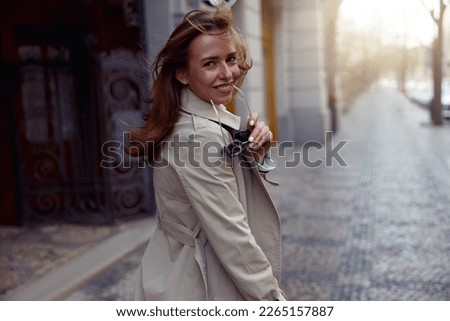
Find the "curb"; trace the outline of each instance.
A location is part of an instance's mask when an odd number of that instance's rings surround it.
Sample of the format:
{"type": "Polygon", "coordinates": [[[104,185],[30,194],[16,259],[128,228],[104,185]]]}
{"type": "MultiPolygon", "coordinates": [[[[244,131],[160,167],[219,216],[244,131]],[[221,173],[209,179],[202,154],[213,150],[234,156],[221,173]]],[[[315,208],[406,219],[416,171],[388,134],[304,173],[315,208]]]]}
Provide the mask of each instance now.
{"type": "Polygon", "coordinates": [[[153,217],[139,220],[134,223],[124,231],[102,242],[86,252],[54,269],[42,277],[32,282],[19,287],[6,296],[6,300],[33,301],[43,301],[62,300],[78,288],[86,283],[110,266],[117,262],[122,258],[134,250],[147,243],[156,226],[156,219],[153,217]]]}

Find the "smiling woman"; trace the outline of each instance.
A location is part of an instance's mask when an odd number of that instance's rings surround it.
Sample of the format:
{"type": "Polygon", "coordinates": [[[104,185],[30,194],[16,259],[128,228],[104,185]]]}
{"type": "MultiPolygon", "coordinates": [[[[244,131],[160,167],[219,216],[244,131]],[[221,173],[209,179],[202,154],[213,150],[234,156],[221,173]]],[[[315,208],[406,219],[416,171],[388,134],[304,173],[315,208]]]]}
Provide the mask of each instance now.
{"type": "Polygon", "coordinates": [[[283,300],[284,296],[279,287],[280,277],[281,239],[280,218],[261,178],[274,167],[266,153],[271,144],[272,132],[258,117],[257,113],[250,114],[244,129],[240,130],[240,118],[226,110],[223,105],[231,100],[235,90],[242,91],[237,87],[252,65],[243,39],[232,26],[231,10],[221,5],[216,12],[197,10],[189,12],[174,31],[156,58],[152,91],[153,105],[144,127],[135,131],[133,138],[152,153],[149,157],[154,168],[154,184],[158,225],[143,256],[136,288],[136,299],[145,300],[283,300]],[[248,133],[244,138],[237,134],[248,133]]]}
{"type": "Polygon", "coordinates": [[[231,100],[234,89],[232,85],[242,76],[237,61],[237,55],[235,45],[232,37],[228,31],[221,30],[216,34],[202,34],[193,40],[189,48],[190,59],[187,67],[178,69],[176,76],[179,81],[185,85],[200,98],[207,101],[211,100],[216,104],[225,104],[231,100]]]}

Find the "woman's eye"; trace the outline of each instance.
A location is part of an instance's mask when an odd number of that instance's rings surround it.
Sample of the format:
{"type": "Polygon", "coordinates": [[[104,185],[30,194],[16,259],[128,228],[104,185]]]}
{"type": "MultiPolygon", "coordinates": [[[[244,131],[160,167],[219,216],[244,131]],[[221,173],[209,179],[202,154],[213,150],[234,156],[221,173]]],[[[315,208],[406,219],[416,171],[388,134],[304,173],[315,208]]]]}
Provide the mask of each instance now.
{"type": "Polygon", "coordinates": [[[212,67],[216,64],[212,61],[209,61],[205,63],[204,66],[205,67],[212,67]]]}
{"type": "Polygon", "coordinates": [[[233,56],[228,58],[228,62],[235,63],[237,61],[236,57],[233,56]]]}

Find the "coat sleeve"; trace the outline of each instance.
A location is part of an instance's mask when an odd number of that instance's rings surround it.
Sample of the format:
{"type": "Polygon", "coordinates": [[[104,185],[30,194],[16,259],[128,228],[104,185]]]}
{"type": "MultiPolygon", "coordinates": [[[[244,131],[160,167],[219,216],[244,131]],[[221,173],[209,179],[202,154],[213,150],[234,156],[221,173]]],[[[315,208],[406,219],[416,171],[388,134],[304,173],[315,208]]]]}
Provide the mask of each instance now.
{"type": "Polygon", "coordinates": [[[195,134],[195,143],[201,142],[200,148],[191,149],[187,148],[179,150],[180,159],[184,160],[183,165],[176,169],[193,208],[198,218],[201,228],[225,270],[231,278],[245,300],[276,300],[279,295],[278,283],[273,274],[271,265],[252,234],[247,221],[245,210],[238,198],[238,188],[235,176],[228,160],[217,149],[224,145],[222,136],[212,130],[205,129],[195,134]],[[209,147],[209,151],[205,146],[205,142],[209,147]],[[188,154],[194,152],[194,157],[188,154]]]}

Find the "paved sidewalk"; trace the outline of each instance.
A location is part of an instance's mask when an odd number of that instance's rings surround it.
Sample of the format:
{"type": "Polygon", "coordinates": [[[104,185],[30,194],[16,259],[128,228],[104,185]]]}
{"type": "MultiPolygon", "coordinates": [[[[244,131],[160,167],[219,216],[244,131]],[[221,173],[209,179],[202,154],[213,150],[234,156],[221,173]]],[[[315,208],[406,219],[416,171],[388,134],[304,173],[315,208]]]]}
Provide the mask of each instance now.
{"type": "Polygon", "coordinates": [[[342,128],[334,141],[348,141],[341,153],[349,167],[322,167],[317,169],[297,168],[277,171],[278,180],[284,183],[287,188],[271,189],[283,218],[284,233],[284,260],[283,285],[290,299],[297,300],[450,300],[450,128],[448,124],[440,128],[429,125],[429,113],[412,104],[403,96],[392,89],[375,87],[358,100],[350,113],[343,117],[342,128]]]}
{"type": "Polygon", "coordinates": [[[44,225],[21,227],[0,227],[0,300],[57,300],[62,299],[103,271],[147,242],[155,224],[153,218],[141,218],[130,221],[119,221],[114,224],[104,225],[85,225],[52,223],[44,225]]]}
{"type": "MultiPolygon", "coordinates": [[[[278,187],[268,186],[282,217],[283,231],[283,262],[282,285],[290,300],[450,300],[450,124],[438,128],[430,125],[428,112],[408,102],[404,96],[392,89],[374,87],[356,101],[351,111],[342,116],[341,130],[333,139],[332,147],[343,141],[348,141],[338,153],[349,166],[339,166],[335,161],[331,167],[323,166],[312,168],[302,165],[291,168],[282,168],[303,152],[298,148],[288,148],[284,157],[278,157],[279,168],[268,177],[282,184],[278,187]]],[[[27,238],[16,230],[0,229],[1,247],[0,269],[2,289],[50,275],[63,263],[69,265],[82,255],[110,240],[112,236],[132,230],[129,224],[111,227],[85,227],[47,226],[29,232],[27,238]]],[[[145,246],[137,242],[117,262],[106,267],[92,279],[63,297],[68,300],[131,300],[136,269],[145,246]]],[[[309,161],[325,159],[324,150],[309,153],[309,161]]]]}
{"type": "MultiPolygon", "coordinates": [[[[290,300],[450,300],[450,202],[450,124],[437,129],[430,125],[428,113],[407,101],[405,97],[392,89],[374,88],[356,102],[350,113],[343,115],[341,130],[334,138],[333,147],[341,141],[348,141],[339,153],[347,163],[347,167],[338,166],[311,168],[304,166],[282,169],[285,164],[294,160],[300,149],[286,149],[285,157],[278,157],[279,167],[269,178],[280,182],[282,186],[269,188],[282,217],[284,241],[282,285],[290,300]]],[[[131,300],[134,283],[134,276],[143,248],[139,248],[118,264],[113,266],[100,276],[68,297],[69,300],[131,300]]],[[[325,159],[324,150],[311,153],[309,160],[325,159]]]]}

